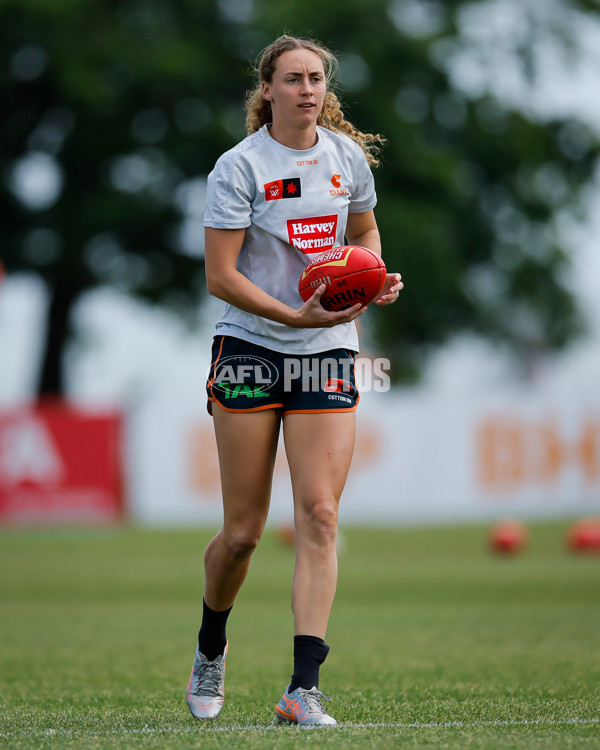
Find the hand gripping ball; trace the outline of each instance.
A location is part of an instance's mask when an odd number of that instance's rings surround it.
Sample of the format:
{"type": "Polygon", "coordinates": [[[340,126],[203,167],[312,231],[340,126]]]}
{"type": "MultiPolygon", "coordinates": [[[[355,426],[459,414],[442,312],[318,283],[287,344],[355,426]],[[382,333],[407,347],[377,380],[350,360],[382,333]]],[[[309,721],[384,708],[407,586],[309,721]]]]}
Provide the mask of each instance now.
{"type": "Polygon", "coordinates": [[[298,290],[301,297],[305,303],[322,283],[328,288],[321,299],[321,305],[326,309],[332,311],[340,311],[359,303],[366,306],[379,296],[386,280],[386,267],[381,257],[371,250],[360,246],[349,245],[335,247],[321,253],[306,266],[300,277],[298,290]]]}

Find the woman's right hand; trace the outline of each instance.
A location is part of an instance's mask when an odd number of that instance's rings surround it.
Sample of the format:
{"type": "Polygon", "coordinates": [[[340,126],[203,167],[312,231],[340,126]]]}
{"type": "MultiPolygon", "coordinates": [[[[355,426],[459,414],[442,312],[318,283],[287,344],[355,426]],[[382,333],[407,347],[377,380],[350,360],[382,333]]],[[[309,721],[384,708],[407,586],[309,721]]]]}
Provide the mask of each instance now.
{"type": "Polygon", "coordinates": [[[320,301],[327,288],[325,284],[321,284],[314,293],[295,314],[292,327],[305,328],[310,328],[331,327],[354,320],[366,312],[367,308],[361,305],[360,303],[341,311],[328,311],[321,305],[320,301]]]}

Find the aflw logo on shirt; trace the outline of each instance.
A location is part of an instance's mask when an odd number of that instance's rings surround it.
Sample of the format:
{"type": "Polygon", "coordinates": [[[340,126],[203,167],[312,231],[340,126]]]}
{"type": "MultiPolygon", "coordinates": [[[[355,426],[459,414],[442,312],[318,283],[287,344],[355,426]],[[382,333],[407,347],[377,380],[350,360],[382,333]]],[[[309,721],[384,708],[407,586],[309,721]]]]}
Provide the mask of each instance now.
{"type": "Polygon", "coordinates": [[[287,220],[288,235],[290,244],[302,251],[308,254],[319,252],[334,246],[335,242],[338,216],[334,215],[308,218],[294,219],[287,220]]]}
{"type": "Polygon", "coordinates": [[[277,180],[264,185],[265,195],[265,201],[284,199],[287,198],[297,198],[301,197],[301,182],[299,177],[295,178],[292,178],[277,180]]]}

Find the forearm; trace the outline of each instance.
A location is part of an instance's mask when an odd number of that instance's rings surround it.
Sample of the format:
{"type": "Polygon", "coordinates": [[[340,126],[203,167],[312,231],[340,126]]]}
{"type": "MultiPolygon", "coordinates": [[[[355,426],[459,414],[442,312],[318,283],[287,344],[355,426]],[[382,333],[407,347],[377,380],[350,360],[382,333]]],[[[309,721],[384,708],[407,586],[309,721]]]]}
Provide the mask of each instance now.
{"type": "Polygon", "coordinates": [[[245,312],[277,322],[293,328],[307,328],[328,327],[352,321],[361,314],[362,309],[359,304],[341,311],[328,311],[321,305],[320,300],[325,290],[325,285],[321,286],[310,299],[297,309],[283,303],[266,292],[237,270],[237,261],[243,242],[245,230],[223,230],[207,227],[205,247],[205,267],[207,287],[210,294],[245,312]]]}
{"type": "Polygon", "coordinates": [[[356,245],[368,248],[377,254],[381,256],[381,244],[380,235],[378,229],[371,229],[356,237],[347,236],[348,243],[352,245],[356,245]]]}
{"type": "Polygon", "coordinates": [[[235,269],[231,269],[227,274],[221,275],[214,279],[207,279],[209,293],[236,307],[249,313],[263,317],[296,328],[297,311],[268,294],[235,269]]]}

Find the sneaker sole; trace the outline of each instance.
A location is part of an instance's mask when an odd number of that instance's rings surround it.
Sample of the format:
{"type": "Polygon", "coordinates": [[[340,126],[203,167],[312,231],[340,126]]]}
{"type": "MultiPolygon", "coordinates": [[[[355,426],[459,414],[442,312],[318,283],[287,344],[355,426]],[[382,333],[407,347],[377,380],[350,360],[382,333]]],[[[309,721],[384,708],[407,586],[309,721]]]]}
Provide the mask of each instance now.
{"type": "Polygon", "coordinates": [[[215,720],[219,715],[223,707],[223,704],[220,705],[207,707],[200,709],[196,706],[193,707],[189,697],[187,701],[190,712],[195,719],[200,721],[203,720],[215,720]]]}
{"type": "Polygon", "coordinates": [[[300,726],[323,727],[333,727],[337,726],[337,722],[333,720],[334,723],[317,723],[319,722],[302,724],[298,722],[293,718],[289,715],[285,713],[277,706],[275,707],[276,721],[277,724],[292,725],[300,726]]]}

